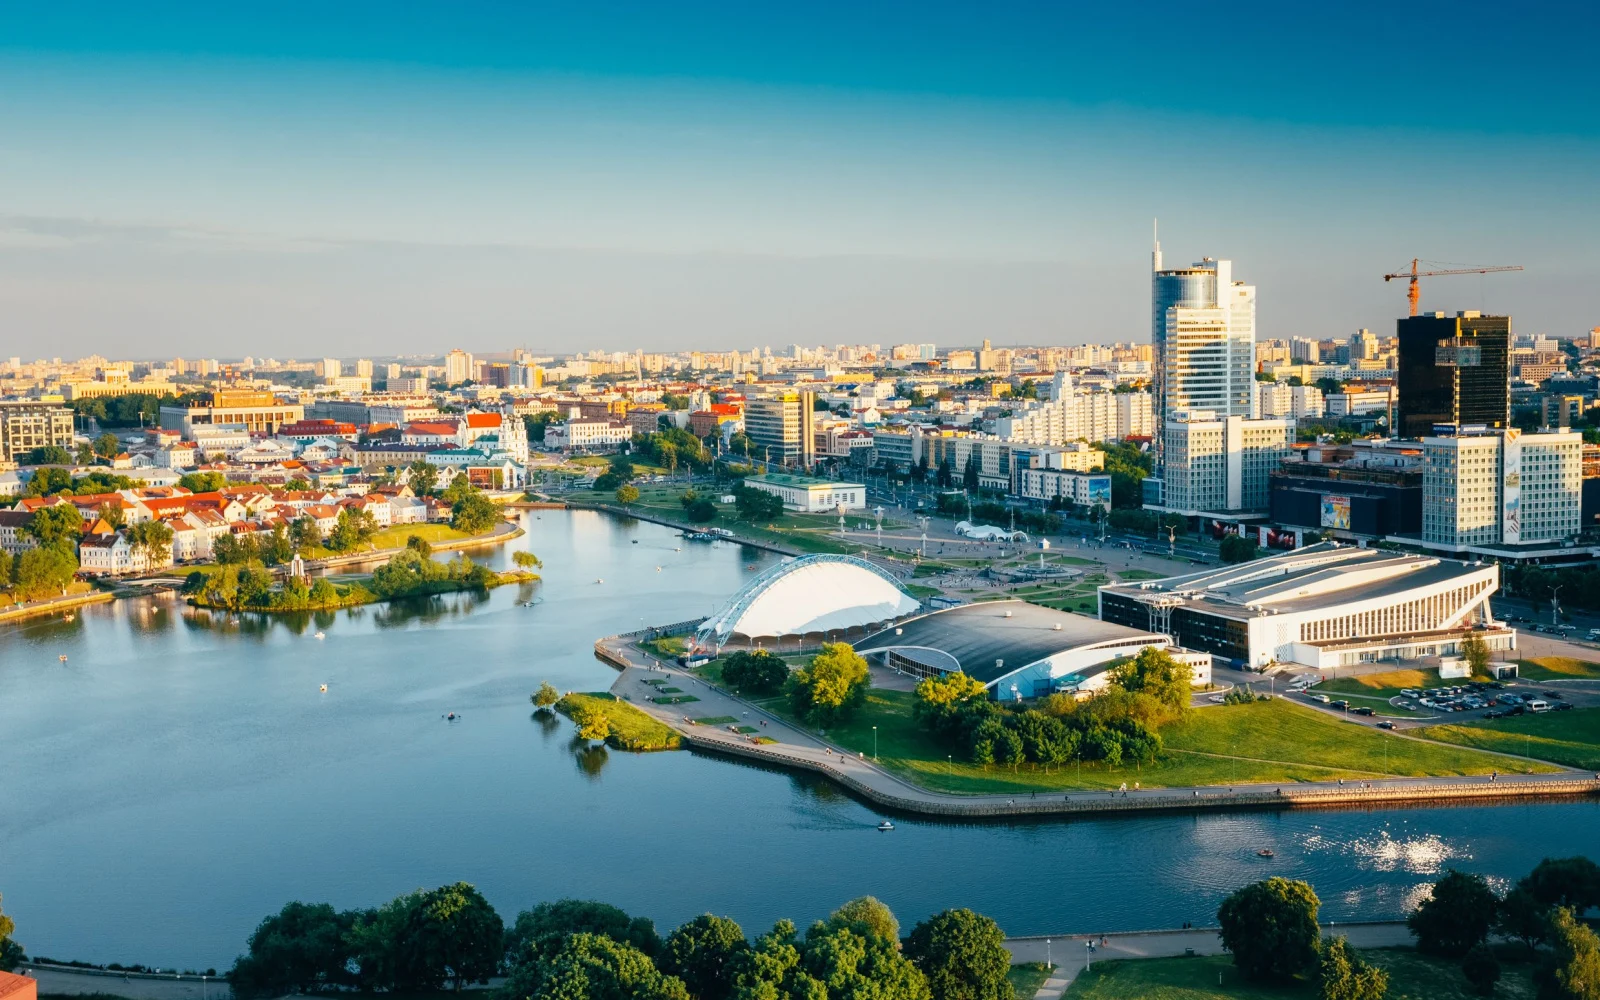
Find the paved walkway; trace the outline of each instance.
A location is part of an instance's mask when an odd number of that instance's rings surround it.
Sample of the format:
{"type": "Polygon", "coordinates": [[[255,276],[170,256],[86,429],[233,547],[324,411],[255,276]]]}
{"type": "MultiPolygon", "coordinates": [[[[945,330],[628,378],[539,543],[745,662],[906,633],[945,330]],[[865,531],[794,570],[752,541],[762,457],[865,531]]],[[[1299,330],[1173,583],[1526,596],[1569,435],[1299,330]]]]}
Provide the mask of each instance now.
{"type": "MultiPolygon", "coordinates": [[[[1057,1000],[1084,969],[1086,964],[1111,959],[1131,959],[1184,956],[1191,949],[1196,956],[1224,954],[1217,929],[1213,928],[1114,933],[1103,935],[1070,934],[1007,939],[1005,943],[1014,963],[1053,962],[1055,969],[1035,995],[1034,1000],[1057,1000]],[[1091,942],[1096,946],[1091,954],[1086,946],[1091,942]]],[[[1325,937],[1345,936],[1354,947],[1375,948],[1411,945],[1412,937],[1403,922],[1376,922],[1324,926],[1325,937]]]]}
{"type": "Polygon", "coordinates": [[[15,972],[37,979],[39,994],[75,995],[108,994],[133,1000],[229,1000],[232,994],[228,984],[213,977],[205,980],[191,976],[133,974],[36,968],[25,965],[18,968],[15,972]]]}
{"type": "Polygon", "coordinates": [[[692,745],[825,774],[883,807],[927,814],[975,816],[1042,815],[1207,808],[1359,804],[1520,796],[1600,793],[1600,782],[1592,771],[1540,775],[1501,774],[1493,781],[1487,776],[1382,779],[1366,782],[1301,782],[1278,785],[1213,786],[1033,794],[961,795],[931,791],[906,781],[859,754],[853,754],[795,726],[749,702],[714,687],[678,667],[650,656],[619,636],[598,641],[597,649],[616,665],[627,664],[611,691],[683,734],[692,745]],[[699,701],[687,704],[656,705],[647,700],[653,692],[644,681],[664,677],[699,701]],[[686,719],[731,716],[775,742],[759,745],[752,736],[730,732],[726,726],[695,725],[686,719]]]}

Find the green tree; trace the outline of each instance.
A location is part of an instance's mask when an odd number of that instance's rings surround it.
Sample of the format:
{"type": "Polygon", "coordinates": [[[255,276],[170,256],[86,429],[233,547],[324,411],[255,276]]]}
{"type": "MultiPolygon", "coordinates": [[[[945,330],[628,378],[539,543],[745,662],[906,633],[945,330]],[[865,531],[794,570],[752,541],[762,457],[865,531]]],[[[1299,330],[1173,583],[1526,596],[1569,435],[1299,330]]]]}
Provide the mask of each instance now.
{"type": "Polygon", "coordinates": [[[1502,974],[1501,968],[1492,948],[1485,942],[1477,945],[1463,958],[1462,973],[1474,991],[1480,995],[1487,996],[1492,995],[1496,985],[1502,974]]]}
{"type": "Polygon", "coordinates": [[[795,997],[872,997],[878,1000],[932,1000],[927,978],[898,950],[898,942],[864,934],[853,927],[841,927],[818,923],[808,931],[800,956],[799,969],[825,988],[825,992],[807,989],[795,997]]]}
{"type": "Polygon", "coordinates": [[[376,521],[368,511],[345,508],[340,510],[334,529],[330,533],[326,543],[327,547],[333,552],[345,552],[352,551],[371,539],[378,532],[376,521]]]}
{"type": "Polygon", "coordinates": [[[560,700],[561,696],[559,691],[547,681],[543,681],[536,692],[530,696],[531,702],[538,708],[542,710],[549,710],[560,700]]]}
{"type": "Polygon", "coordinates": [[[39,497],[73,493],[73,481],[70,469],[48,467],[36,470],[26,485],[23,495],[27,497],[39,497]]]}
{"type": "Polygon", "coordinates": [[[919,706],[952,706],[987,697],[987,687],[980,681],[960,671],[932,675],[917,683],[915,691],[919,706]]]}
{"type": "Polygon", "coordinates": [[[1180,714],[1189,707],[1192,695],[1192,671],[1188,665],[1177,661],[1166,650],[1155,647],[1146,647],[1137,656],[1115,668],[1112,673],[1112,682],[1129,692],[1147,694],[1180,714]]]}
{"type": "Polygon", "coordinates": [[[704,497],[691,502],[686,509],[686,515],[689,521],[696,523],[704,523],[715,519],[718,513],[718,509],[715,503],[704,497]]]}
{"type": "Polygon", "coordinates": [[[1511,889],[1500,902],[1496,912],[1495,929],[1504,937],[1521,941],[1531,955],[1547,935],[1549,924],[1550,906],[1540,901],[1525,883],[1526,878],[1511,889]]]}
{"type": "Polygon", "coordinates": [[[276,523],[266,538],[257,540],[257,547],[262,561],[269,566],[283,565],[292,561],[294,552],[287,527],[281,523],[276,523]]]}
{"type": "Polygon", "coordinates": [[[336,913],[330,905],[290,902],[278,913],[264,919],[248,939],[247,953],[237,958],[228,976],[233,992],[241,998],[281,996],[288,993],[306,993],[347,985],[351,979],[346,967],[351,957],[347,936],[353,922],[352,915],[336,913]]]}
{"type": "Polygon", "coordinates": [[[408,482],[414,494],[418,496],[431,495],[437,487],[439,471],[437,467],[423,459],[418,459],[407,467],[410,474],[408,482]]]}
{"type": "Polygon", "coordinates": [[[15,930],[15,924],[11,918],[0,911],[0,972],[12,972],[25,958],[25,951],[12,937],[15,930]]]}
{"type": "Polygon", "coordinates": [[[1475,677],[1490,677],[1491,654],[1487,644],[1479,632],[1473,631],[1466,634],[1459,643],[1459,651],[1462,657],[1466,659],[1475,677]]]}
{"type": "Polygon", "coordinates": [[[93,443],[93,449],[96,455],[107,459],[112,458],[121,451],[120,443],[114,434],[107,432],[98,436],[93,443]]]}
{"type": "Polygon", "coordinates": [[[520,550],[513,553],[512,557],[514,565],[522,569],[529,570],[542,567],[542,563],[534,553],[524,550],[520,550]]]}
{"type": "Polygon", "coordinates": [[[437,989],[448,981],[458,990],[466,983],[483,983],[498,970],[503,951],[504,929],[502,920],[477,889],[469,883],[459,882],[419,894],[415,905],[408,910],[399,941],[396,986],[401,989],[437,989]]]}
{"type": "Polygon", "coordinates": [[[740,484],[734,491],[736,510],[741,518],[748,521],[770,521],[780,518],[784,511],[782,499],[773,493],[740,484]]]}
{"type": "Polygon", "coordinates": [[[292,522],[289,528],[289,538],[296,552],[303,557],[310,556],[322,541],[320,530],[315,520],[311,516],[303,514],[292,522]]]}
{"type": "Polygon", "coordinates": [[[28,601],[60,596],[71,582],[79,567],[76,557],[70,552],[53,546],[25,550],[16,556],[11,567],[11,574],[15,597],[23,601],[28,601]]]}
{"type": "Polygon", "coordinates": [[[1418,950],[1426,953],[1448,956],[1462,956],[1475,946],[1485,941],[1494,921],[1499,902],[1483,877],[1451,869],[1434,884],[1429,895],[1407,917],[1407,925],[1416,937],[1418,950]]]}
{"type": "Polygon", "coordinates": [[[425,539],[417,535],[411,535],[407,537],[405,549],[410,552],[414,553],[423,558],[428,558],[432,552],[432,545],[425,539]]]}
{"type": "Polygon", "coordinates": [[[131,545],[136,552],[142,552],[149,564],[153,566],[161,566],[169,561],[173,532],[170,526],[158,520],[148,520],[130,526],[125,533],[131,545]]]}
{"type": "Polygon", "coordinates": [[[1319,1000],[1384,1000],[1387,990],[1388,978],[1385,972],[1366,963],[1350,947],[1343,936],[1331,940],[1321,947],[1318,963],[1319,1000]]]}
{"type": "Polygon", "coordinates": [[[226,485],[226,477],[222,472],[192,472],[180,477],[179,486],[193,493],[200,493],[217,491],[226,485]]]}
{"type": "Polygon", "coordinates": [[[1567,858],[1545,858],[1526,876],[1519,882],[1545,907],[1566,906],[1580,914],[1589,908],[1600,906],[1600,867],[1587,857],[1576,856],[1567,858]]]}
{"type": "Polygon", "coordinates": [[[97,517],[103,520],[114,529],[120,528],[124,526],[126,518],[121,506],[103,502],[97,510],[97,517]]]}
{"type": "Polygon", "coordinates": [[[1553,912],[1550,923],[1551,957],[1538,974],[1541,1000],[1600,1000],[1600,938],[1585,924],[1578,920],[1570,909],[1561,906],[1553,912]]]}
{"type": "Polygon", "coordinates": [[[1275,877],[1240,888],[1226,898],[1219,908],[1220,938],[1225,949],[1233,954],[1234,963],[1248,979],[1287,981],[1308,969],[1317,960],[1320,935],[1317,918],[1320,903],[1311,886],[1304,882],[1275,877]]]}
{"type": "MultiPolygon", "coordinates": [[[[584,932],[569,936],[558,952],[538,969],[538,986],[528,995],[538,1000],[688,1000],[689,995],[682,979],[662,974],[645,952],[603,936],[584,932]]],[[[521,989],[510,995],[521,1000],[521,989]]]]}
{"type": "Polygon", "coordinates": [[[830,928],[849,928],[865,936],[895,943],[899,942],[899,923],[888,906],[873,896],[863,896],[849,901],[837,908],[830,916],[827,923],[830,928]]]}
{"type": "Polygon", "coordinates": [[[624,484],[616,488],[614,495],[616,500],[626,506],[635,502],[639,499],[640,495],[638,488],[625,482],[624,484]]]}
{"type": "Polygon", "coordinates": [[[780,692],[789,675],[788,666],[781,658],[765,650],[739,651],[729,655],[722,663],[722,680],[739,693],[749,695],[768,695],[780,692]]]}
{"type": "Polygon", "coordinates": [[[795,712],[813,725],[828,726],[845,717],[865,698],[870,679],[867,662],[846,643],[826,643],[806,667],[793,674],[792,702],[795,712]]]}
{"type": "Polygon", "coordinates": [[[246,535],[236,535],[229,533],[218,537],[212,541],[212,554],[214,561],[221,565],[243,565],[260,558],[259,547],[253,537],[246,535]]]}
{"type": "Polygon", "coordinates": [[[1242,535],[1230,534],[1223,537],[1219,546],[1219,555],[1224,563],[1234,564],[1250,561],[1258,557],[1260,553],[1260,548],[1256,540],[1242,535]]]}
{"type": "Polygon", "coordinates": [[[967,909],[951,909],[937,914],[913,927],[905,953],[927,978],[932,996],[942,1000],[1014,1000],[1014,992],[1008,980],[1010,956],[1004,946],[1004,933],[993,920],[967,909]]]}
{"type": "Polygon", "coordinates": [[[20,530],[35,539],[39,546],[66,552],[75,552],[83,531],[83,519],[77,508],[67,503],[58,502],[52,505],[37,509],[20,530]]]}
{"type": "Polygon", "coordinates": [[[590,741],[605,741],[611,734],[612,729],[609,717],[604,710],[597,708],[585,708],[574,714],[574,721],[577,726],[577,734],[580,739],[590,741]]]}
{"type": "Polygon", "coordinates": [[[45,465],[68,465],[73,463],[73,456],[63,447],[56,445],[49,445],[32,448],[24,454],[20,464],[32,466],[45,465]]]}
{"type": "Polygon", "coordinates": [[[488,533],[501,519],[500,510],[477,490],[473,490],[453,502],[451,525],[457,530],[470,535],[478,535],[488,533]]]}
{"type": "Polygon", "coordinates": [[[727,1000],[734,987],[734,972],[750,949],[740,925],[730,919],[709,914],[702,914],[674,930],[664,942],[657,963],[662,972],[682,980],[689,994],[697,1000],[727,1000]]]}
{"type": "Polygon", "coordinates": [[[513,966],[534,964],[551,959],[572,935],[586,933],[604,936],[634,948],[649,956],[657,954],[663,944],[652,923],[648,918],[633,918],[618,907],[597,901],[568,898],[539,904],[532,909],[520,912],[508,930],[505,944],[508,962],[513,966]]]}

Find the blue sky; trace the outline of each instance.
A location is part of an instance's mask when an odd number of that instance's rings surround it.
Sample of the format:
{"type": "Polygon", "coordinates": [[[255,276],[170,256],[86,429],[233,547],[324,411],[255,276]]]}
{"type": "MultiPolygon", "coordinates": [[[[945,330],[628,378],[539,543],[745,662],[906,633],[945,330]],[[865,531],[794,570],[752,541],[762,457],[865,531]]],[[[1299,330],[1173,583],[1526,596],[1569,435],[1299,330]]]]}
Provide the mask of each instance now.
{"type": "Polygon", "coordinates": [[[345,355],[446,350],[715,347],[904,340],[1067,343],[1147,337],[1149,220],[1159,216],[1169,261],[1224,255],[1259,289],[1262,336],[1342,336],[1361,325],[1387,331],[1404,306],[1403,289],[1379,279],[1411,258],[1527,265],[1522,275],[1441,279],[1423,289],[1425,307],[1510,310],[1520,330],[1572,334],[1600,323],[1593,235],[1600,220],[1600,98],[1587,45],[1600,17],[1580,5],[1230,5],[586,3],[568,4],[58,4],[0,14],[0,356],[44,340],[122,355],[345,355]]]}

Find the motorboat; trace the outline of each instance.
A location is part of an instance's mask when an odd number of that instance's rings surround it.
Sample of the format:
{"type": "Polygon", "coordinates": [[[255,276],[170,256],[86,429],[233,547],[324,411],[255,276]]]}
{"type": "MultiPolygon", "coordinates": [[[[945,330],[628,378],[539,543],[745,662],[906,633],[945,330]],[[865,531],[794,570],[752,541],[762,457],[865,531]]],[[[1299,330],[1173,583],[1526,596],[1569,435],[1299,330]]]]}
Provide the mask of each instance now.
{"type": "Polygon", "coordinates": [[[603,578],[598,578],[597,577],[596,584],[603,584],[604,582],[603,578]]]}
{"type": "Polygon", "coordinates": [[[1275,853],[1270,849],[1263,848],[1256,852],[1258,857],[1267,858],[1271,858],[1275,856],[1275,853]]]}
{"type": "Polygon", "coordinates": [[[443,717],[446,721],[451,722],[458,721],[463,717],[459,714],[452,711],[445,714],[443,717]]]}
{"type": "Polygon", "coordinates": [[[325,639],[325,635],[322,631],[318,631],[314,636],[315,639],[320,640],[325,639]]]}
{"type": "Polygon", "coordinates": [[[884,820],[875,828],[882,832],[887,832],[895,829],[894,824],[888,820],[884,820]]]}

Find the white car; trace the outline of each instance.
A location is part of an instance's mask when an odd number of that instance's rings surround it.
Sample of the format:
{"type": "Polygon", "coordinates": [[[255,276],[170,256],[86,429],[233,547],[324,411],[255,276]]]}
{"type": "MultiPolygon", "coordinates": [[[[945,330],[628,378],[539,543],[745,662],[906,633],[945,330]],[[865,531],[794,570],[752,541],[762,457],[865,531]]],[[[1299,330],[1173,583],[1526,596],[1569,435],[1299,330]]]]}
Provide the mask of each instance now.
{"type": "Polygon", "coordinates": [[[1329,696],[1321,694],[1311,695],[1313,700],[1326,704],[1330,703],[1332,699],[1329,696]]]}

